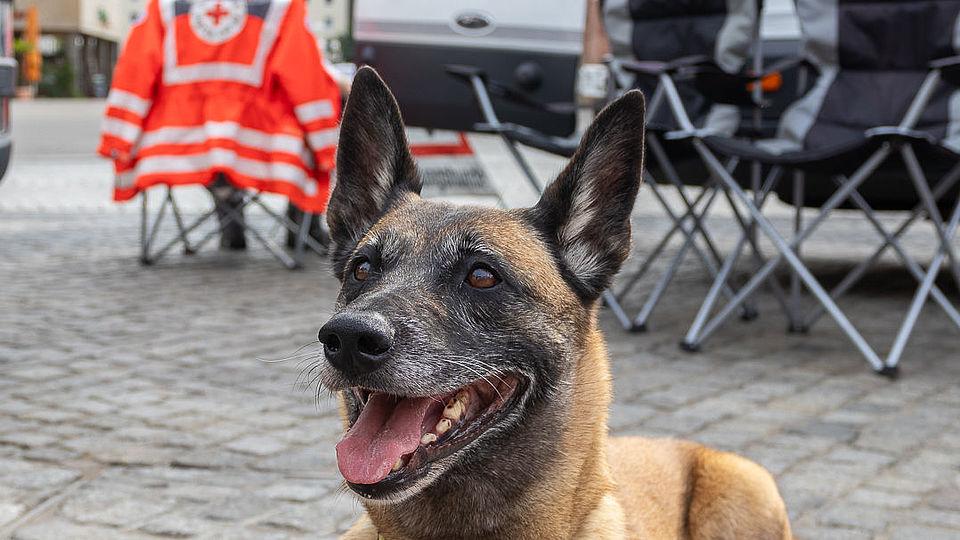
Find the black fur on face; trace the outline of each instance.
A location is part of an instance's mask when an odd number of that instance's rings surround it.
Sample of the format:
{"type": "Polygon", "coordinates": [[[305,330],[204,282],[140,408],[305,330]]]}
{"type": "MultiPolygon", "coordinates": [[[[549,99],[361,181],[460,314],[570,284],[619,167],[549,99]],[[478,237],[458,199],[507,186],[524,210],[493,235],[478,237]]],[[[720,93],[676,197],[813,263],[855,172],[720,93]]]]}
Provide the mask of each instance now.
{"type": "Polygon", "coordinates": [[[404,192],[420,194],[421,181],[409,150],[398,106],[393,96],[375,71],[370,68],[361,68],[355,76],[351,93],[343,114],[337,154],[337,182],[330,199],[327,220],[336,247],[332,254],[335,275],[341,279],[344,260],[363,235],[396,201],[404,192]]]}
{"type": "MultiPolygon", "coordinates": [[[[467,478],[486,496],[483,516],[493,517],[510,509],[512,500],[537,478],[538,470],[516,456],[536,456],[541,464],[555,459],[572,389],[572,374],[595,327],[594,304],[629,252],[629,218],[640,180],[643,143],[643,99],[639,92],[631,92],[600,113],[571,162],[533,208],[507,211],[488,208],[462,207],[420,199],[420,186],[394,98],[372,68],[360,69],[344,114],[338,158],[339,180],[329,203],[328,218],[336,246],[334,270],[342,285],[336,314],[374,313],[388,324],[393,342],[381,367],[361,374],[350,373],[326,363],[319,369],[322,384],[341,393],[351,426],[361,410],[352,388],[365,388],[400,396],[433,396],[462,387],[484,377],[518,376],[523,382],[520,396],[506,416],[461,450],[431,464],[428,476],[393,501],[415,497],[418,504],[433,504],[467,478]],[[479,267],[495,275],[496,285],[479,289],[471,284],[470,274],[479,267]]],[[[461,515],[460,509],[444,508],[449,515],[461,515]]],[[[475,508],[464,508],[462,514],[477,513],[475,508]]]]}

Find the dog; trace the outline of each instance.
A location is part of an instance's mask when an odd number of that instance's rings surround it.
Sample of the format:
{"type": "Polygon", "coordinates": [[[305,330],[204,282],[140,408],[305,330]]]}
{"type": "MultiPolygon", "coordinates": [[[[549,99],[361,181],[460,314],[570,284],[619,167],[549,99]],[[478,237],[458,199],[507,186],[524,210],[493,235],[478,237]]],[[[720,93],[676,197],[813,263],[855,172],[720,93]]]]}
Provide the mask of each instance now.
{"type": "Polygon", "coordinates": [[[532,208],[510,210],[461,206],[419,198],[421,184],[407,144],[399,108],[392,94],[373,68],[360,68],[343,114],[337,160],[338,177],[326,216],[333,241],[332,266],[341,286],[335,314],[317,334],[325,352],[318,371],[323,386],[339,395],[346,431],[336,448],[338,465],[349,489],[359,497],[367,512],[342,538],[353,539],[513,538],[517,539],[608,538],[775,539],[792,537],[784,503],[769,472],[749,460],[685,441],[608,436],[607,420],[612,390],[607,351],[596,320],[598,299],[630,252],[630,218],[643,167],[644,98],[639,91],[630,91],[599,113],[570,162],[532,208]]]}

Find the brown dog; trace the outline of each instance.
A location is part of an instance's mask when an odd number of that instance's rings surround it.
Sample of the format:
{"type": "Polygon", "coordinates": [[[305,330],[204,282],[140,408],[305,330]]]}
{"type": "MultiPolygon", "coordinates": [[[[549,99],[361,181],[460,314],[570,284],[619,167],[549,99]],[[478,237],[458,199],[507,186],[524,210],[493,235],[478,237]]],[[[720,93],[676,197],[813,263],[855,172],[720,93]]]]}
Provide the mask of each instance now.
{"type": "Polygon", "coordinates": [[[630,216],[642,173],[644,102],[640,92],[630,92],[600,113],[570,163],[532,208],[506,211],[421,200],[419,178],[408,149],[397,104],[374,70],[365,67],[358,72],[343,118],[338,155],[338,182],[329,204],[328,220],[335,243],[334,270],[342,285],[336,314],[319,332],[327,360],[319,367],[323,385],[339,393],[347,432],[337,447],[338,464],[349,488],[361,497],[368,512],[344,537],[371,539],[527,538],[627,538],[791,538],[785,506],[769,473],[751,461],[689,442],[608,437],[607,416],[612,393],[606,348],[596,322],[597,300],[629,253],[630,216]]]}

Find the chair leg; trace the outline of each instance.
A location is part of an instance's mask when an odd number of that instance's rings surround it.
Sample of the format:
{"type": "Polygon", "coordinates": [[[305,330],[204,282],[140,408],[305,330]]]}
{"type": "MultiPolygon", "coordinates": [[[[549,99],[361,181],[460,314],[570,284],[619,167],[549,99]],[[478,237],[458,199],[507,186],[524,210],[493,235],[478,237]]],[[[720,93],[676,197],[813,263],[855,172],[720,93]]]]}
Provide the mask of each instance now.
{"type": "MultiPolygon", "coordinates": [[[[884,364],[858,331],[793,251],[794,246],[783,239],[774,226],[770,223],[736,182],[724,169],[717,159],[701,140],[695,139],[693,143],[699,154],[726,186],[748,210],[753,219],[778,250],[779,254],[757,273],[751,281],[754,288],[784,259],[798,274],[804,284],[833,317],[844,332],[874,369],[879,372],[884,369],[884,364]]],[[[832,195],[816,218],[811,221],[794,242],[804,239],[826,217],[829,212],[849,196],[849,192],[859,186],[889,155],[891,151],[890,144],[884,144],[865,162],[843,187],[832,195]]]]}
{"type": "Polygon", "coordinates": [[[196,249],[190,244],[180,211],[173,196],[171,187],[167,185],[167,190],[166,197],[170,204],[178,231],[178,235],[184,246],[184,253],[189,255],[196,254],[196,249]]]}
{"type": "Polygon", "coordinates": [[[639,328],[635,328],[632,322],[625,312],[617,299],[609,289],[608,289],[603,292],[602,297],[604,303],[613,313],[625,330],[634,331],[642,331],[645,329],[639,328]]]}
{"type": "MultiPolygon", "coordinates": [[[[762,209],[773,188],[779,180],[782,169],[776,166],[770,172],[758,192],[754,192],[754,200],[759,201],[756,205],[757,209],[762,209]]],[[[793,317],[785,291],[777,280],[772,277],[765,282],[783,311],[789,318],[793,317]]],[[[728,189],[724,187],[723,192],[734,216],[742,231],[747,231],[754,226],[751,219],[747,219],[740,214],[735,201],[728,189]]],[[[746,240],[752,252],[755,261],[758,266],[765,264],[766,260],[761,251],[755,234],[748,234],[746,240]]]]}
{"type": "MultiPolygon", "coordinates": [[[[147,226],[148,220],[147,216],[148,212],[147,207],[146,193],[144,193],[142,212],[142,240],[141,263],[145,265],[150,265],[156,262],[163,254],[166,250],[159,250],[153,254],[149,253],[156,239],[161,224],[165,215],[166,208],[169,203],[168,199],[164,198],[159,208],[155,219],[151,226],[147,226]],[[145,232],[149,228],[149,233],[145,232]]],[[[172,243],[180,242],[180,238],[175,238],[172,243]]]]}
{"type": "MultiPolygon", "coordinates": [[[[797,332],[805,332],[809,329],[803,325],[799,320],[803,312],[801,303],[802,285],[798,275],[794,272],[790,272],[790,278],[791,300],[792,310],[796,317],[791,317],[788,331],[792,333],[797,332]]],[[[793,177],[793,204],[795,208],[794,225],[794,238],[798,236],[803,227],[803,214],[805,174],[801,171],[795,171],[793,177]]],[[[798,258],[802,260],[801,249],[801,242],[797,242],[795,249],[795,253],[798,258]]]]}
{"type": "MultiPolygon", "coordinates": [[[[925,273],[920,267],[906,252],[897,239],[886,230],[877,218],[872,208],[858,191],[854,190],[851,194],[851,199],[861,210],[867,219],[884,239],[885,245],[893,249],[909,271],[919,283],[925,280],[925,273]]],[[[934,299],[957,326],[960,327],[960,315],[938,286],[932,284],[930,292],[934,299]]],[[[941,250],[950,249],[949,242],[941,245],[941,250]]],[[[952,233],[948,231],[948,238],[952,233]]]]}
{"type": "Polygon", "coordinates": [[[884,369],[888,371],[892,376],[896,375],[897,366],[902,353],[915,325],[916,321],[925,302],[933,287],[933,283],[944,261],[951,258],[952,247],[949,241],[953,236],[960,219],[960,199],[958,200],[948,225],[943,236],[947,241],[942,244],[916,292],[904,321],[900,328],[886,360],[884,369]]]}
{"type": "Polygon", "coordinates": [[[151,264],[149,257],[148,228],[148,206],[147,191],[145,190],[140,192],[141,200],[140,240],[141,255],[140,256],[140,263],[146,265],[151,264]]]}
{"type": "MultiPolygon", "coordinates": [[[[891,241],[885,240],[874,252],[871,256],[860,263],[846,275],[830,292],[831,297],[835,299],[846,293],[866,272],[870,268],[876,264],[887,248],[892,246],[891,241]]],[[[945,176],[935,186],[932,193],[935,200],[939,200],[950,189],[960,181],[960,163],[945,176]]],[[[915,221],[925,215],[923,202],[921,202],[912,209],[910,214],[893,233],[888,240],[897,240],[904,234],[915,221]]],[[[824,313],[822,306],[817,305],[804,317],[803,325],[807,328],[811,327],[824,313]]],[[[880,235],[886,234],[884,229],[880,235]]]]}
{"type": "Polygon", "coordinates": [[[716,191],[703,190],[692,203],[691,207],[686,213],[679,217],[670,230],[665,234],[654,248],[647,256],[639,269],[635,271],[622,287],[620,292],[617,295],[617,299],[622,301],[626,295],[640,278],[649,270],[653,263],[676,233],[681,230],[681,222],[690,216],[696,213],[701,201],[707,198],[707,205],[712,204],[711,198],[715,198],[716,191]],[[708,192],[711,194],[708,199],[708,192]]]}
{"type": "MultiPolygon", "coordinates": [[[[947,230],[932,194],[929,185],[911,145],[906,144],[900,147],[900,151],[906,165],[910,177],[921,200],[927,208],[927,214],[935,226],[936,232],[944,246],[949,246],[949,240],[947,236],[947,230]]],[[[960,288],[960,268],[953,250],[947,249],[946,254],[953,277],[958,288],[960,288]]]]}

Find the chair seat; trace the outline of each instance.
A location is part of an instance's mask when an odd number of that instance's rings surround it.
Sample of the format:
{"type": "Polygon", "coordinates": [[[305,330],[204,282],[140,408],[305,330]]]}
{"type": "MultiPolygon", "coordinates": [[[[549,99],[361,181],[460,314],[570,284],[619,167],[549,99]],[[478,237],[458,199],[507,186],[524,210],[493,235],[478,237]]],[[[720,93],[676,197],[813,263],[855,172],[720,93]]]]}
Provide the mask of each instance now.
{"type": "Polygon", "coordinates": [[[919,154],[931,153],[955,159],[960,155],[953,150],[924,136],[882,133],[846,141],[829,147],[808,149],[796,149],[794,142],[781,139],[768,139],[753,141],[747,139],[710,136],[703,139],[710,149],[719,154],[729,157],[737,157],[744,160],[755,161],[768,165],[778,165],[813,172],[834,172],[848,170],[858,166],[883,143],[897,139],[910,143],[919,154]]]}

